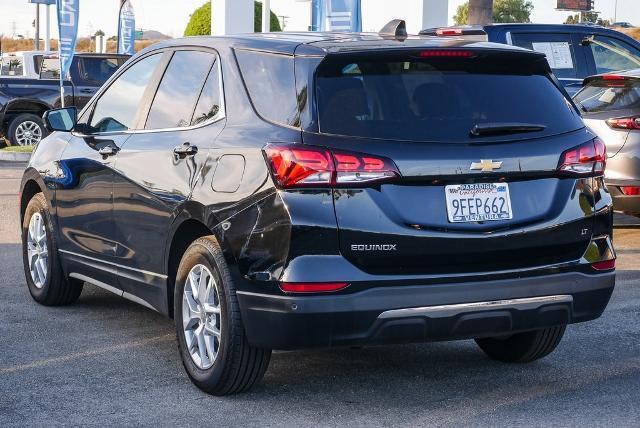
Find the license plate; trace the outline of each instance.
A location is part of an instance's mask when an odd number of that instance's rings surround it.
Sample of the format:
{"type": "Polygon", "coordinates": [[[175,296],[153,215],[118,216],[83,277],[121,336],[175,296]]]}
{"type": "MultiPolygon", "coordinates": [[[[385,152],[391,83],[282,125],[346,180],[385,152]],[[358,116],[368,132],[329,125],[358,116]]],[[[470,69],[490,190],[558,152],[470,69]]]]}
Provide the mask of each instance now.
{"type": "Polygon", "coordinates": [[[447,207],[448,221],[454,223],[508,220],[513,218],[508,183],[478,183],[472,184],[449,185],[445,187],[446,203],[447,207]]]}

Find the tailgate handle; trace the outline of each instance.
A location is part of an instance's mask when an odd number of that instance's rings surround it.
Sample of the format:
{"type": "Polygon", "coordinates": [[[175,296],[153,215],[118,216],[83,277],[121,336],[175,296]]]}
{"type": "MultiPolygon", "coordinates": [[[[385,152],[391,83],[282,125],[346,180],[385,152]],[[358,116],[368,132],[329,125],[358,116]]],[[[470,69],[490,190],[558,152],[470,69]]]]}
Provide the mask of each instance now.
{"type": "Polygon", "coordinates": [[[198,151],[198,150],[197,146],[192,146],[189,142],[185,142],[185,143],[181,145],[174,148],[173,152],[177,155],[182,157],[184,156],[188,156],[195,155],[198,151]]]}

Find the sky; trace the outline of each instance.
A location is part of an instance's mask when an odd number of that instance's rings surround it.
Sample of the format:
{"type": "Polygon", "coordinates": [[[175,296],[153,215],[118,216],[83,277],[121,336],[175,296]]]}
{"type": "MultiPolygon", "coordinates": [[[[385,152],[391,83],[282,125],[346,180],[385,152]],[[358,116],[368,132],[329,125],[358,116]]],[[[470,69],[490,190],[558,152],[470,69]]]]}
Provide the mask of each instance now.
{"type": "MultiPolygon", "coordinates": [[[[181,36],[193,10],[207,1],[205,0],[132,0],[136,13],[136,27],[148,30],[157,30],[174,37],[181,36]]],[[[377,29],[380,23],[395,18],[406,18],[409,29],[419,27],[421,23],[416,15],[411,13],[411,9],[416,0],[362,0],[363,16],[363,30],[368,31],[377,29]]],[[[87,36],[101,29],[109,36],[117,32],[117,14],[118,0],[80,0],[80,19],[79,36],[87,36]]],[[[11,37],[15,24],[15,33],[33,38],[34,30],[31,24],[35,17],[35,5],[28,4],[27,0],[0,0],[0,33],[11,37]]],[[[300,0],[271,0],[271,9],[275,14],[288,16],[286,30],[301,30],[307,28],[309,17],[309,4],[300,0]]],[[[555,0],[531,0],[534,5],[531,21],[541,23],[562,23],[570,13],[555,11],[555,0]]],[[[617,0],[618,6],[617,20],[630,22],[640,26],[640,0],[617,0]]],[[[613,19],[615,0],[595,0],[595,7],[604,19],[613,19]]],[[[456,8],[463,0],[449,0],[449,24],[456,8]]],[[[52,7],[52,37],[57,37],[54,12],[52,7]]],[[[41,34],[44,34],[44,23],[41,28],[41,34]]],[[[44,7],[41,14],[44,22],[44,7]]]]}

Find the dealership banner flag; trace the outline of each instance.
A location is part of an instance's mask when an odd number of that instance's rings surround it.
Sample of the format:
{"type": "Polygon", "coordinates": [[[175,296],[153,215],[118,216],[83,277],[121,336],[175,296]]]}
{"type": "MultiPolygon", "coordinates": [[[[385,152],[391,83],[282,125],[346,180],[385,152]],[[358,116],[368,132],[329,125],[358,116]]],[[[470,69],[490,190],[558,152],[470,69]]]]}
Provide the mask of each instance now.
{"type": "Polygon", "coordinates": [[[312,30],[317,31],[335,31],[358,32],[362,31],[361,4],[361,0],[313,0],[312,7],[312,30]]]}
{"type": "Polygon", "coordinates": [[[122,54],[135,55],[135,15],[133,7],[130,0],[121,0],[118,31],[118,53],[122,54]]]}
{"type": "Polygon", "coordinates": [[[61,104],[64,108],[64,89],[63,82],[67,75],[71,66],[75,52],[77,39],[79,11],[79,0],[56,0],[59,36],[60,81],[61,97],[61,104]]]}

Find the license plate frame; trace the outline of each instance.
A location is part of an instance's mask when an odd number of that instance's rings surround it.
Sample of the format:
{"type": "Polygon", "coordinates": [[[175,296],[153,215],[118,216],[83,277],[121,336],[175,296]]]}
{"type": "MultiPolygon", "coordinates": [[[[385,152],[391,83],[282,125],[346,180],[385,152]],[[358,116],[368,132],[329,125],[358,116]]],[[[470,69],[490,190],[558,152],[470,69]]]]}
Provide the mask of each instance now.
{"type": "Polygon", "coordinates": [[[510,191],[508,183],[474,183],[470,184],[458,184],[445,186],[445,202],[449,223],[473,223],[491,221],[503,221],[513,219],[513,213],[510,195],[510,191]]]}

